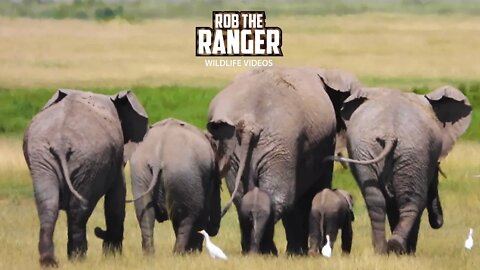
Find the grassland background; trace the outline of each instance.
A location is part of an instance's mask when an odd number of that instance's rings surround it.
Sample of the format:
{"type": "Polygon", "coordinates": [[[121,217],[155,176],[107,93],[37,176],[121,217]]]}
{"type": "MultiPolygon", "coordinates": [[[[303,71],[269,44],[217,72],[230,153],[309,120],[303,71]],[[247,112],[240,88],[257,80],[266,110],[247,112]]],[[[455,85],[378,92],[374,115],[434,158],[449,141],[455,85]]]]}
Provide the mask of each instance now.
{"type": "MultiPolygon", "coordinates": [[[[363,200],[350,173],[340,168],[335,169],[334,186],[350,190],[356,198],[353,253],[348,257],[340,257],[338,243],[332,259],[312,258],[287,258],[283,252],[286,244],[282,226],[277,226],[276,241],[281,253],[279,258],[251,257],[245,258],[240,255],[238,224],[233,210],[224,218],[219,235],[214,240],[231,257],[228,262],[211,261],[205,253],[178,258],[171,254],[174,238],[170,223],[156,224],[156,257],[143,258],[140,248],[140,234],[132,206],[127,206],[126,230],[123,257],[105,259],[101,254],[101,242],[93,236],[93,226],[104,225],[101,202],[88,223],[89,250],[87,260],[71,264],[66,257],[66,219],[64,213],[60,215],[55,234],[56,253],[64,269],[149,269],[154,268],[193,269],[272,269],[279,268],[308,269],[316,267],[348,269],[475,269],[480,265],[479,248],[467,253],[462,247],[469,226],[480,231],[480,182],[470,176],[480,173],[480,116],[475,109],[480,105],[480,18],[465,11],[459,12],[422,12],[420,16],[414,12],[382,13],[349,12],[345,15],[299,16],[281,12],[266,21],[268,25],[282,27],[284,35],[284,58],[274,58],[275,64],[341,68],[357,75],[365,85],[381,85],[420,92],[424,92],[444,84],[452,84],[466,93],[475,108],[471,127],[442,165],[448,177],[440,180],[440,192],[445,213],[445,226],[438,231],[430,229],[425,218],[422,225],[416,257],[377,256],[373,254],[370,239],[370,227],[363,200]]],[[[208,103],[214,95],[244,68],[205,68],[203,59],[194,57],[194,27],[210,25],[207,17],[129,20],[119,17],[107,22],[69,19],[59,20],[22,18],[11,14],[0,19],[0,269],[29,269],[37,267],[38,220],[33,200],[30,178],[21,151],[21,135],[28,121],[44,104],[57,88],[77,88],[110,94],[126,88],[132,88],[145,107],[152,123],[166,117],[177,117],[204,128],[208,103]]],[[[224,190],[223,203],[228,196],[224,190]]]]}

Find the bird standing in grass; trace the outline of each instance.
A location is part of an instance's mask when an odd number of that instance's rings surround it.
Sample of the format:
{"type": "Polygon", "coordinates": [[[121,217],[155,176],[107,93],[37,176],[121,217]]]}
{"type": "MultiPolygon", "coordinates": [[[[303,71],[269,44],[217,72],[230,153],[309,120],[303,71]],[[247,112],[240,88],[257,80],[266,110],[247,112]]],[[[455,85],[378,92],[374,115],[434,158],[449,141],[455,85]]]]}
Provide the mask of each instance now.
{"type": "Polygon", "coordinates": [[[204,236],[206,244],[206,247],[209,253],[212,258],[217,259],[227,260],[227,256],[225,254],[221,249],[211,242],[210,237],[206,231],[204,230],[197,232],[204,236]]]}
{"type": "Polygon", "coordinates": [[[464,245],[467,250],[471,250],[473,247],[474,242],[473,237],[473,230],[471,227],[469,230],[469,233],[464,245]]]}
{"type": "Polygon", "coordinates": [[[330,258],[332,254],[332,250],[330,242],[330,238],[328,234],[326,236],[327,243],[323,246],[321,250],[321,254],[325,257],[330,258]]]}

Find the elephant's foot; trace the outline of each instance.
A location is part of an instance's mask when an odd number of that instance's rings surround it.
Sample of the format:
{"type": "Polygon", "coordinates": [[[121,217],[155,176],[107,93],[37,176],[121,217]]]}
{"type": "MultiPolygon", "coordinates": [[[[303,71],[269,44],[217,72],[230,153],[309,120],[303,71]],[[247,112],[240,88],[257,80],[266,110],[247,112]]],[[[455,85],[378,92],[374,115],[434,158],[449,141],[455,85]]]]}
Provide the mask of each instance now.
{"type": "Polygon", "coordinates": [[[405,241],[398,236],[397,235],[393,235],[391,239],[388,241],[387,248],[388,253],[394,253],[398,255],[401,255],[406,254],[405,241]]]}
{"type": "Polygon", "coordinates": [[[155,249],[153,245],[154,244],[146,243],[142,241],[142,250],[144,255],[147,256],[151,256],[155,254],[155,249]]]}
{"type": "Polygon", "coordinates": [[[122,251],[122,242],[112,241],[104,241],[103,244],[103,253],[106,255],[112,255],[114,256],[118,254],[119,255],[121,255],[122,251]]]}
{"type": "Polygon", "coordinates": [[[310,256],[314,256],[318,255],[318,250],[316,249],[309,249],[308,254],[310,256]]]}
{"type": "Polygon", "coordinates": [[[383,255],[387,253],[387,244],[386,240],[382,240],[384,241],[374,242],[374,251],[376,254],[383,255]]]}
{"type": "Polygon", "coordinates": [[[287,251],[286,251],[288,256],[306,256],[307,254],[307,249],[302,247],[287,247],[287,251]]]}
{"type": "Polygon", "coordinates": [[[41,266],[44,267],[58,267],[58,262],[53,255],[43,255],[45,256],[41,256],[40,261],[41,266]]]}
{"type": "Polygon", "coordinates": [[[275,245],[273,243],[271,247],[265,250],[262,250],[262,254],[272,255],[274,256],[278,256],[278,251],[275,245]]]}
{"type": "Polygon", "coordinates": [[[84,260],[86,256],[86,251],[80,250],[73,250],[68,252],[68,259],[73,262],[79,262],[84,260]]]}

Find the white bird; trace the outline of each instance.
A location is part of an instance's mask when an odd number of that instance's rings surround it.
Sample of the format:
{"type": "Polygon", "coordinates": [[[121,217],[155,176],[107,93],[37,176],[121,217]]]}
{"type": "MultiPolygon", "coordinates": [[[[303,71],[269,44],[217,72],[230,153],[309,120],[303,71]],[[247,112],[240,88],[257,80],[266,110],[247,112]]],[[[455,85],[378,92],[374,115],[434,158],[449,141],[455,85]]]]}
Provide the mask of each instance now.
{"type": "Polygon", "coordinates": [[[332,249],[330,243],[330,238],[328,234],[326,236],[327,243],[323,246],[321,250],[321,254],[325,257],[330,258],[332,254],[332,249]]]}
{"type": "Polygon", "coordinates": [[[474,242],[473,237],[473,230],[471,227],[469,230],[469,233],[464,245],[467,250],[471,250],[473,246],[474,242]]]}
{"type": "Polygon", "coordinates": [[[206,247],[209,253],[212,258],[217,259],[227,260],[227,256],[225,254],[221,249],[211,242],[210,237],[206,231],[204,230],[200,231],[197,232],[201,234],[204,236],[206,243],[206,247]]]}

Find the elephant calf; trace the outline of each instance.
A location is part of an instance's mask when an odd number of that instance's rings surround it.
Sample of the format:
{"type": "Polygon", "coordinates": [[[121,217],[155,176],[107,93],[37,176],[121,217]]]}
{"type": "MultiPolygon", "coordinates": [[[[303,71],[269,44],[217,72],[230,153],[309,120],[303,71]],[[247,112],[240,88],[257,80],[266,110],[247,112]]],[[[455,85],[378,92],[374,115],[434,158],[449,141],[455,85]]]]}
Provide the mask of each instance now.
{"type": "Polygon", "coordinates": [[[278,255],[277,249],[273,240],[274,234],[274,217],[273,206],[269,194],[256,187],[243,196],[240,208],[240,221],[243,225],[241,227],[246,229],[242,235],[242,249],[244,253],[257,253],[278,255]]]}
{"type": "Polygon", "coordinates": [[[351,195],[346,191],[338,189],[333,190],[329,189],[324,189],[315,196],[312,202],[312,206],[310,216],[310,223],[309,234],[310,242],[309,255],[316,255],[326,242],[326,235],[330,235],[331,244],[332,248],[336,239],[339,228],[342,230],[342,251],[348,254],[351,250],[353,232],[351,224],[354,220],[353,207],[353,201],[351,195]]]}
{"type": "Polygon", "coordinates": [[[146,254],[154,253],[153,235],[154,221],[162,222],[171,218],[176,237],[174,253],[182,253],[197,250],[201,251],[203,238],[197,231],[205,229],[209,235],[216,235],[218,231],[220,222],[220,180],[215,161],[215,156],[209,138],[199,129],[187,123],[174,119],[166,119],[152,126],[145,137],[144,141],[140,144],[130,160],[131,166],[132,192],[134,196],[136,215],[141,229],[142,239],[142,248],[146,254]]]}

